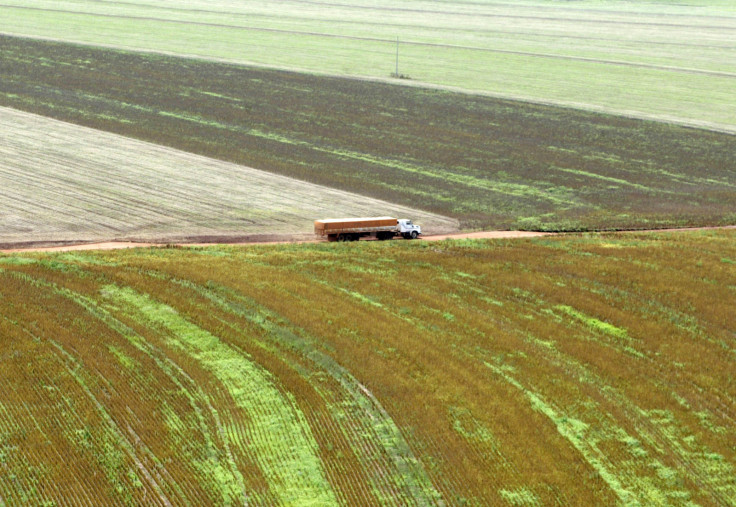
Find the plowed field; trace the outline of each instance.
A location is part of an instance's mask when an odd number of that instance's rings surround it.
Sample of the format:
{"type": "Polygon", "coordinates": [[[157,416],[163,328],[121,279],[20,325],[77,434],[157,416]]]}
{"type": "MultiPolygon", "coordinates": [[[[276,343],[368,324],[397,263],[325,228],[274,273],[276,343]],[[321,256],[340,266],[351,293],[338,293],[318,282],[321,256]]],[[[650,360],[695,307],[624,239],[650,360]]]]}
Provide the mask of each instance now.
{"type": "Polygon", "coordinates": [[[572,110],[440,91],[237,66],[187,59],[140,54],[0,37],[0,104],[144,140],[459,219],[463,228],[563,230],[704,226],[736,224],[736,136],[572,110]]]}
{"type": "Polygon", "coordinates": [[[736,234],[735,230],[548,237],[534,239],[281,245],[0,255],[0,502],[12,505],[87,504],[414,505],[733,505],[736,501],[736,389],[733,375],[736,291],[736,234]]]}
{"type": "Polygon", "coordinates": [[[316,185],[234,164],[214,160],[5,108],[0,108],[0,199],[3,203],[0,218],[0,244],[5,244],[126,239],[166,241],[181,241],[197,239],[286,239],[292,237],[312,237],[313,220],[326,217],[399,215],[413,218],[430,232],[454,231],[458,228],[455,220],[357,195],[316,185]]]}

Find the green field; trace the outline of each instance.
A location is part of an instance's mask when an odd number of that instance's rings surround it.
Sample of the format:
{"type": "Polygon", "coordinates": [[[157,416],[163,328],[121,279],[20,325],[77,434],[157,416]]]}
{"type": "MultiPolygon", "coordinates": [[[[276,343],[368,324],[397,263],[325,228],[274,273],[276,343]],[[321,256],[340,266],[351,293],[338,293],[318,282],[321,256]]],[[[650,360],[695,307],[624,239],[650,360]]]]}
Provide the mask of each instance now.
{"type": "Polygon", "coordinates": [[[736,233],[732,230],[682,233],[636,233],[551,237],[533,240],[287,245],[16,255],[0,255],[0,499],[9,505],[110,503],[133,504],[204,504],[367,505],[447,504],[452,505],[733,505],[736,501],[736,387],[733,307],[736,301],[736,233]]]}
{"type": "Polygon", "coordinates": [[[459,219],[463,228],[571,230],[730,224],[736,223],[736,173],[734,169],[736,136],[652,122],[450,92],[251,68],[187,59],[131,53],[12,38],[0,37],[0,106],[7,106],[347,191],[459,219]]]}
{"type": "Polygon", "coordinates": [[[140,50],[162,52],[324,73],[387,79],[396,71],[396,39],[400,39],[398,71],[416,83],[455,87],[472,91],[642,117],[650,117],[736,132],[736,105],[732,91],[736,82],[736,9],[733,2],[722,0],[691,2],[560,1],[512,2],[381,1],[368,3],[348,0],[337,3],[294,0],[284,2],[143,0],[120,2],[81,0],[60,3],[53,0],[6,0],[0,7],[0,32],[140,50]]]}

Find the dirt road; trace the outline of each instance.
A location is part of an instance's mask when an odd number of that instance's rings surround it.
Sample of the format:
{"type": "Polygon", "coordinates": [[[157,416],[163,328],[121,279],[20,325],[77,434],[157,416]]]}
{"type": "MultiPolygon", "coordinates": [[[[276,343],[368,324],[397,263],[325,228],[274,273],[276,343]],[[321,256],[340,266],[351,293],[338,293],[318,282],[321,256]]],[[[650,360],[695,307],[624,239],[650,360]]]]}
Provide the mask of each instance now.
{"type": "MultiPolygon", "coordinates": [[[[154,247],[165,247],[173,244],[169,242],[158,243],[150,242],[109,241],[96,243],[71,244],[54,246],[32,246],[20,248],[0,249],[0,253],[43,252],[62,252],[69,251],[102,250],[154,247]]],[[[555,233],[549,233],[525,231],[486,231],[484,232],[460,233],[424,236],[420,239],[424,241],[433,241],[449,239],[485,239],[537,237],[549,235],[555,233]]],[[[229,242],[208,242],[176,243],[175,246],[186,247],[198,247],[224,245],[242,245],[304,243],[312,243],[323,242],[323,240],[302,240],[296,239],[289,241],[251,241],[229,242]]]]}
{"type": "MultiPolygon", "coordinates": [[[[154,247],[166,247],[173,244],[169,242],[156,243],[150,242],[108,241],[108,242],[73,244],[54,246],[37,247],[31,246],[23,248],[0,249],[0,253],[45,252],[62,252],[69,251],[102,250],[154,247]]],[[[479,231],[481,232],[459,233],[423,236],[421,241],[435,241],[451,239],[498,239],[529,238],[558,235],[563,233],[556,233],[525,231],[479,231]]],[[[207,242],[175,243],[176,247],[200,247],[224,245],[238,245],[242,246],[261,244],[317,243],[325,240],[311,240],[295,239],[290,241],[250,241],[228,242],[207,242]]],[[[736,229],[736,225],[726,226],[690,228],[681,228],[629,231],[618,231],[627,233],[646,232],[675,232],[705,230],[736,229]]]]}

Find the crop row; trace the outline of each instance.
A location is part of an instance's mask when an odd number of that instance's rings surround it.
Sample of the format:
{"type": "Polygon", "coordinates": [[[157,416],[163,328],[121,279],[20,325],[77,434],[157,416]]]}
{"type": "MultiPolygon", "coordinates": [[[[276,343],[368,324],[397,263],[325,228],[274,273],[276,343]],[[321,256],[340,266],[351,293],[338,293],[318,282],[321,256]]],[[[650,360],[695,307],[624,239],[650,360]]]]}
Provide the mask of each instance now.
{"type": "Polygon", "coordinates": [[[314,500],[330,504],[487,503],[674,504],[729,504],[736,501],[735,392],[732,380],[735,243],[733,231],[683,233],[596,235],[500,241],[286,245],[192,249],[148,249],[78,254],[31,254],[0,257],[0,315],[3,400],[0,411],[0,497],[12,503],[32,502],[83,503],[87,501],[225,503],[245,498],[256,505],[314,500]]]}

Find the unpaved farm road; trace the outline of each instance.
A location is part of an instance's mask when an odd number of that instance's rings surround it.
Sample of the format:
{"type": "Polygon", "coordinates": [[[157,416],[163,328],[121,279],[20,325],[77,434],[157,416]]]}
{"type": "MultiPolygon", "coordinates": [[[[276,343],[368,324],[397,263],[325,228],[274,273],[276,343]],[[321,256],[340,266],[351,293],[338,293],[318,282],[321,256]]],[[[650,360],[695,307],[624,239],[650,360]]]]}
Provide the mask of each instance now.
{"type": "MultiPolygon", "coordinates": [[[[35,247],[4,249],[0,249],[0,253],[6,254],[30,252],[57,252],[95,250],[109,250],[135,248],[158,247],[162,248],[171,246],[178,247],[200,247],[229,245],[234,246],[246,246],[268,244],[312,243],[327,242],[323,240],[313,239],[308,240],[300,239],[296,239],[289,241],[254,241],[185,243],[113,241],[94,243],[71,244],[56,246],[35,247]]],[[[530,238],[548,236],[556,236],[564,234],[582,234],[580,233],[560,233],[525,231],[479,231],[481,232],[459,233],[423,236],[421,241],[431,241],[461,239],[505,239],[530,238]]],[[[611,231],[605,232],[623,232],[627,233],[648,232],[680,232],[687,231],[736,229],[736,225],[726,226],[687,228],[653,229],[649,230],[611,231]]]]}
{"type": "MultiPolygon", "coordinates": [[[[106,250],[153,247],[199,247],[228,245],[233,246],[260,245],[266,244],[317,243],[327,241],[319,239],[294,239],[290,240],[268,241],[245,241],[229,242],[225,241],[211,242],[190,242],[182,243],[162,242],[158,243],[150,242],[114,241],[91,243],[69,244],[54,246],[32,246],[8,249],[0,249],[0,253],[43,252],[58,252],[88,250],[106,250]]],[[[429,241],[449,239],[482,238],[517,238],[546,236],[554,233],[522,231],[487,231],[485,232],[459,233],[423,236],[422,240],[429,241]]]]}

